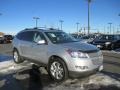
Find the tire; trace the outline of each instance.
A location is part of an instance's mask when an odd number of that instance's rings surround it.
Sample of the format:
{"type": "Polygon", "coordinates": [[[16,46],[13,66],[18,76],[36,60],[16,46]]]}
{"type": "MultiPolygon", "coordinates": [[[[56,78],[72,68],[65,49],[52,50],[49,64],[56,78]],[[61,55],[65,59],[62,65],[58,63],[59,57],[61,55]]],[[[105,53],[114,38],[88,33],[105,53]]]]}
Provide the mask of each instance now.
{"type": "Polygon", "coordinates": [[[54,58],[51,60],[50,61],[48,67],[48,72],[52,79],[57,82],[61,82],[67,79],[68,77],[68,70],[65,63],[63,62],[64,61],[57,57],[55,58],[54,58]]]}
{"type": "Polygon", "coordinates": [[[114,50],[115,48],[114,44],[111,44],[111,50],[114,50]]]}
{"type": "Polygon", "coordinates": [[[16,64],[22,63],[24,61],[23,58],[20,57],[19,52],[15,49],[14,48],[13,55],[13,59],[16,64]]]}

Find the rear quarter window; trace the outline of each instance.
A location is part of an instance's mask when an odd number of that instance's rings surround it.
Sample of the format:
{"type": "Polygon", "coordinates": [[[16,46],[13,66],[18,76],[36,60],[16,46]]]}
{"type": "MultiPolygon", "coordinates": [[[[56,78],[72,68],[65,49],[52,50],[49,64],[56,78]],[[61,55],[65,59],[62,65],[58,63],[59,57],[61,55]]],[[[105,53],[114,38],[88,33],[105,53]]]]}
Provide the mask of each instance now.
{"type": "Polygon", "coordinates": [[[28,41],[32,41],[33,39],[33,34],[34,36],[33,32],[34,33],[33,31],[29,31],[25,32],[18,33],[18,35],[16,36],[19,40],[28,41]]]}

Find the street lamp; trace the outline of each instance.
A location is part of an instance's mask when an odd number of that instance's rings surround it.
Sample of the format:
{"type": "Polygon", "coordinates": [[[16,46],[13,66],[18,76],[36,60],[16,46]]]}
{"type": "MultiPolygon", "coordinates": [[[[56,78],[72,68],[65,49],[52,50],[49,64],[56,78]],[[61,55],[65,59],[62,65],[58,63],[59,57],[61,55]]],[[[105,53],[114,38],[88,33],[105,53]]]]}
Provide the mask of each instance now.
{"type": "Polygon", "coordinates": [[[79,23],[78,22],[76,23],[77,27],[77,33],[79,36],[79,32],[78,27],[79,23]]]}
{"type": "Polygon", "coordinates": [[[59,20],[61,26],[61,30],[62,30],[62,26],[64,21],[63,20],[59,20]]]}
{"type": "Polygon", "coordinates": [[[38,19],[41,19],[38,17],[33,17],[34,20],[35,18],[36,24],[36,29],[37,27],[38,19]]]}
{"type": "Polygon", "coordinates": [[[108,23],[110,26],[110,35],[111,33],[111,27],[112,23],[108,23]]]}
{"type": "Polygon", "coordinates": [[[88,2],[88,35],[90,32],[90,3],[93,1],[91,0],[87,0],[88,2]]]}

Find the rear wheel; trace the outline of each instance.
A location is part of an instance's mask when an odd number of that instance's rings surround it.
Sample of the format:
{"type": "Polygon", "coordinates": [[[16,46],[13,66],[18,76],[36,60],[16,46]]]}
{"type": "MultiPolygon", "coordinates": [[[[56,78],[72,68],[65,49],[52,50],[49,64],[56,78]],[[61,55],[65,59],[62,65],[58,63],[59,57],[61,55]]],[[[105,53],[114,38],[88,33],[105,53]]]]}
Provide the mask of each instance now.
{"type": "Polygon", "coordinates": [[[49,62],[48,71],[52,79],[58,82],[60,82],[68,78],[68,71],[65,63],[59,58],[55,58],[49,62]]]}
{"type": "Polygon", "coordinates": [[[24,60],[20,57],[19,52],[15,49],[14,48],[13,54],[13,58],[14,62],[18,64],[18,63],[22,63],[24,60]]]}

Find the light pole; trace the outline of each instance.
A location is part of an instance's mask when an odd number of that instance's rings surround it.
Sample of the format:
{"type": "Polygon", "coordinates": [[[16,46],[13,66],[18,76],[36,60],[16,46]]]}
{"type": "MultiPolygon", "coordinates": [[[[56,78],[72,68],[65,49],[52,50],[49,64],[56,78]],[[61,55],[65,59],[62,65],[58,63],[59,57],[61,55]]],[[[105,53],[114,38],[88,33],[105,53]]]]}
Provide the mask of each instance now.
{"type": "Polygon", "coordinates": [[[88,35],[90,32],[90,4],[92,0],[87,0],[88,2],[88,35]]]}
{"type": "Polygon", "coordinates": [[[79,32],[78,28],[79,22],[76,23],[77,27],[77,33],[79,36],[79,32]]]}
{"type": "Polygon", "coordinates": [[[110,35],[111,33],[111,27],[112,23],[107,23],[111,26],[109,27],[110,29],[110,35]]]}
{"type": "Polygon", "coordinates": [[[106,32],[106,27],[104,25],[104,35],[106,32]]]}
{"type": "Polygon", "coordinates": [[[62,30],[62,26],[64,21],[63,20],[59,20],[61,26],[61,30],[62,30]]]}
{"type": "Polygon", "coordinates": [[[34,20],[35,18],[36,23],[36,27],[37,29],[38,19],[41,19],[38,17],[33,17],[34,20]]]}

